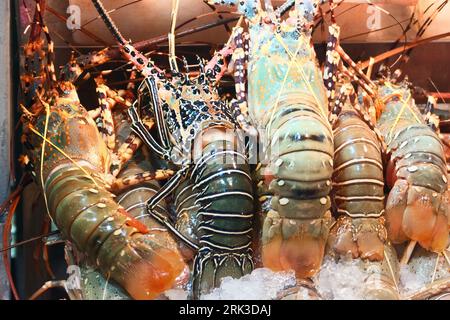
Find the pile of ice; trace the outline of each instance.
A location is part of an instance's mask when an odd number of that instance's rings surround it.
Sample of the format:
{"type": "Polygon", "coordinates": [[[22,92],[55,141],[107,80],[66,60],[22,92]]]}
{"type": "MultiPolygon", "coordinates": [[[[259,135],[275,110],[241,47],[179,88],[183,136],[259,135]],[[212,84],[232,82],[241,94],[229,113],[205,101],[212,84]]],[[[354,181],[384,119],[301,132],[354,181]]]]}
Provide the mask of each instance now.
{"type": "Polygon", "coordinates": [[[360,300],[364,299],[364,286],[362,286],[368,276],[368,274],[362,271],[358,265],[359,261],[355,259],[342,259],[336,262],[331,258],[326,258],[319,273],[315,277],[314,281],[318,292],[323,299],[330,300],[360,300]]]}
{"type": "MultiPolygon", "coordinates": [[[[406,295],[412,294],[422,289],[426,284],[426,278],[429,278],[428,275],[425,278],[423,274],[418,274],[413,272],[409,266],[400,266],[400,290],[406,295]]],[[[428,284],[430,281],[428,279],[428,284]]]]}
{"type": "Polygon", "coordinates": [[[449,269],[443,256],[442,256],[437,260],[436,254],[430,254],[428,255],[419,257],[412,259],[408,265],[404,265],[400,267],[400,291],[405,296],[416,293],[431,284],[431,282],[450,277],[449,269]],[[434,279],[432,278],[434,273],[434,279]]]}
{"type": "Polygon", "coordinates": [[[170,300],[188,300],[189,294],[187,290],[181,289],[171,289],[166,291],[165,290],[164,295],[165,297],[170,300]]]}
{"type": "MultiPolygon", "coordinates": [[[[331,300],[357,300],[368,299],[365,296],[365,286],[363,285],[369,276],[369,273],[364,271],[359,265],[359,260],[355,259],[340,259],[338,262],[331,258],[326,258],[319,272],[314,278],[314,282],[317,290],[322,299],[331,300]]],[[[399,273],[399,281],[398,286],[400,297],[404,298],[411,295],[422,291],[434,281],[450,277],[449,269],[443,256],[440,258],[436,267],[437,257],[435,253],[429,255],[417,257],[411,260],[407,266],[400,266],[399,273]]]]}
{"type": "Polygon", "coordinates": [[[285,289],[296,285],[295,273],[293,271],[281,272],[274,272],[266,268],[257,268],[250,274],[244,276],[239,279],[234,279],[230,277],[227,277],[223,279],[220,287],[215,289],[208,294],[202,296],[201,300],[272,300],[277,298],[278,294],[285,289]]]}
{"type": "MultiPolygon", "coordinates": [[[[208,294],[202,296],[201,300],[271,300],[276,299],[287,289],[296,287],[299,291],[290,299],[306,300],[311,299],[308,289],[296,286],[297,282],[293,271],[275,272],[265,268],[257,268],[250,274],[237,279],[227,277],[223,279],[220,287],[214,289],[208,294]]],[[[357,259],[341,259],[337,261],[330,257],[326,257],[320,271],[314,278],[314,285],[321,299],[330,300],[366,300],[364,284],[369,276],[369,272],[364,272],[357,259]]],[[[436,265],[436,254],[412,259],[408,265],[400,267],[400,280],[398,284],[400,296],[405,297],[418,292],[422,290],[431,283],[436,265]]],[[[435,281],[450,277],[450,273],[443,256],[438,264],[434,278],[435,281]]],[[[166,291],[165,296],[172,300],[188,300],[188,292],[180,289],[166,291]]]]}

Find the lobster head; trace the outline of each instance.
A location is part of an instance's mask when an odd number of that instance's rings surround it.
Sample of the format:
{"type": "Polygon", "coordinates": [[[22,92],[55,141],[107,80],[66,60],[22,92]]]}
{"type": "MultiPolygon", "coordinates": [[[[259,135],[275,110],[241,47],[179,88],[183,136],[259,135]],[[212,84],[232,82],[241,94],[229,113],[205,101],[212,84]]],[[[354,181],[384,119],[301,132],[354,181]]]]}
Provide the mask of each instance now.
{"type": "Polygon", "coordinates": [[[228,102],[220,98],[216,88],[213,84],[215,77],[222,69],[224,63],[223,59],[219,59],[214,67],[206,69],[200,61],[200,74],[194,78],[190,78],[188,74],[174,71],[170,79],[160,75],[146,77],[139,88],[138,109],[134,105],[129,112],[134,123],[150,117],[156,118],[158,141],[152,141],[148,129],[141,125],[141,131],[136,133],[141,136],[145,135],[148,139],[147,143],[155,151],[160,151],[163,157],[178,165],[193,163],[197,157],[195,147],[201,146],[205,143],[203,134],[211,129],[226,130],[235,130],[237,125],[233,111],[228,102]]]}
{"type": "Polygon", "coordinates": [[[98,172],[106,173],[110,160],[108,151],[103,141],[95,123],[91,118],[85,108],[82,106],[74,89],[70,90],[71,86],[68,82],[61,94],[55,96],[48,102],[41,100],[36,102],[43,105],[38,113],[29,117],[24,123],[24,141],[28,147],[28,154],[35,168],[42,174],[41,177],[45,180],[50,173],[57,167],[66,163],[74,163],[88,165],[93,168],[98,172]]]}

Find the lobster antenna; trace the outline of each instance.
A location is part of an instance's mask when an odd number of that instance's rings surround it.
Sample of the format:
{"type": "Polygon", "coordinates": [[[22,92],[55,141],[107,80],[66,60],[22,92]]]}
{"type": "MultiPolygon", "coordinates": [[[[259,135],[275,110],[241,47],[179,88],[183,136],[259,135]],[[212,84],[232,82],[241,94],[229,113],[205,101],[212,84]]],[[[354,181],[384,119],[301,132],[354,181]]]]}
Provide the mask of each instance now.
{"type": "Polygon", "coordinates": [[[367,4],[371,6],[372,6],[381,12],[391,17],[397,24],[401,29],[403,35],[405,39],[403,47],[403,52],[402,50],[401,54],[393,64],[391,64],[390,68],[391,68],[398,63],[402,59],[405,54],[407,45],[407,32],[399,20],[392,14],[388,11],[375,4],[370,0],[366,0],[367,4]]]}
{"type": "Polygon", "coordinates": [[[110,31],[119,43],[121,45],[125,45],[127,42],[120,32],[117,27],[114,23],[100,0],[92,0],[92,2],[96,9],[100,15],[100,16],[110,31]]]}
{"type": "Polygon", "coordinates": [[[334,2],[333,0],[329,0],[330,14],[332,24],[336,24],[336,19],[335,15],[334,10],[337,6],[334,2]]]}
{"type": "Polygon", "coordinates": [[[55,230],[48,233],[33,237],[29,239],[21,241],[22,242],[17,242],[9,246],[2,248],[0,248],[0,253],[2,253],[4,252],[12,249],[29,243],[32,242],[43,239],[47,237],[49,237],[53,235],[57,235],[61,233],[59,230],[55,230]]]}
{"type": "Polygon", "coordinates": [[[178,72],[178,66],[177,64],[175,50],[176,50],[175,39],[175,30],[178,13],[179,5],[179,0],[172,0],[171,24],[171,27],[170,32],[168,36],[169,44],[169,63],[172,70],[178,72]]]}
{"type": "MultiPolygon", "coordinates": [[[[141,2],[144,0],[135,0],[130,2],[129,2],[119,6],[111,10],[110,11],[110,12],[114,11],[118,11],[122,9],[135,4],[139,2],[141,2]]],[[[91,18],[93,19],[87,21],[83,24],[80,26],[83,28],[95,21],[99,18],[101,18],[98,16],[94,18],[91,18]]]]}
{"type": "MultiPolygon", "coordinates": [[[[228,12],[221,12],[217,11],[216,7],[206,1],[203,2],[213,11],[209,13],[216,14],[217,14],[218,18],[223,19],[223,15],[220,13],[230,13],[228,12]]],[[[204,15],[200,15],[195,17],[192,19],[194,20],[190,19],[187,21],[176,27],[176,29],[180,28],[186,23],[190,20],[194,21],[195,20],[201,16],[203,16],[204,15]]],[[[232,31],[228,25],[229,24],[224,24],[224,27],[227,33],[231,34],[232,31]]]]}
{"type": "Polygon", "coordinates": [[[288,0],[285,2],[275,10],[275,14],[281,16],[283,15],[293,7],[295,3],[295,0],[288,0]]]}

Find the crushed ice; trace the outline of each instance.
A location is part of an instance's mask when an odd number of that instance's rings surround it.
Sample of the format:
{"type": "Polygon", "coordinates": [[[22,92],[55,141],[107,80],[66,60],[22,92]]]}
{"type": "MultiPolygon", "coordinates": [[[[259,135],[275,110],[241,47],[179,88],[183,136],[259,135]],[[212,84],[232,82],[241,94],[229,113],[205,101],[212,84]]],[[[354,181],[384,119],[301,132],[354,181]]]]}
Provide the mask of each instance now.
{"type": "Polygon", "coordinates": [[[318,292],[323,299],[328,300],[359,300],[364,299],[364,286],[362,286],[368,276],[366,272],[365,274],[358,265],[359,261],[355,259],[343,259],[335,263],[334,259],[326,258],[319,273],[316,276],[314,280],[318,292]]]}
{"type": "MultiPolygon", "coordinates": [[[[432,281],[437,258],[436,254],[429,254],[413,258],[406,266],[401,266],[400,271],[400,290],[403,295],[410,295],[416,293],[431,284],[432,281]]],[[[437,268],[434,279],[436,281],[440,279],[449,278],[450,274],[448,265],[442,255],[439,259],[437,268]]]]}
{"type": "Polygon", "coordinates": [[[266,268],[259,268],[254,270],[251,274],[243,276],[239,279],[234,279],[230,277],[227,277],[223,279],[220,287],[201,297],[202,300],[271,300],[276,299],[278,294],[285,289],[296,285],[295,273],[293,271],[283,272],[274,272],[266,268]]]}
{"type": "Polygon", "coordinates": [[[188,300],[189,293],[188,292],[188,291],[181,289],[171,289],[164,292],[164,295],[170,300],[188,300]]]}
{"type": "MultiPolygon", "coordinates": [[[[202,296],[201,300],[271,300],[276,299],[287,289],[296,287],[297,282],[293,271],[279,272],[274,272],[266,268],[257,268],[250,274],[238,279],[227,277],[223,279],[220,287],[214,289],[208,294],[202,296]]],[[[324,260],[321,270],[313,279],[317,292],[323,300],[365,300],[363,284],[369,275],[360,268],[358,259],[341,259],[337,261],[329,257],[324,260]]],[[[436,254],[412,259],[407,266],[401,266],[399,288],[402,297],[417,293],[431,283],[436,261],[436,254]]],[[[449,269],[442,256],[434,280],[450,277],[449,269]]],[[[173,289],[166,292],[166,297],[172,300],[184,300],[188,299],[187,291],[173,289]]],[[[305,300],[312,299],[307,289],[300,287],[298,292],[289,299],[305,300]]]]}

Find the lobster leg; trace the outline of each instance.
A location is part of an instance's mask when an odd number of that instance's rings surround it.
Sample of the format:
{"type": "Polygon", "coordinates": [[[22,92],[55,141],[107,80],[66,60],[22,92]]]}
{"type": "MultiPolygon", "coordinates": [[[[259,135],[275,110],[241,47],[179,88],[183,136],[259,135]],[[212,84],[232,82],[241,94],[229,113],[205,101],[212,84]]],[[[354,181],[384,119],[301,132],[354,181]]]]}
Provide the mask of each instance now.
{"type": "Polygon", "coordinates": [[[141,183],[146,181],[157,180],[157,181],[161,180],[165,180],[169,178],[173,175],[173,171],[169,170],[157,170],[156,172],[150,171],[141,172],[124,178],[116,178],[111,186],[112,190],[116,191],[122,190],[141,183]]]}
{"type": "Polygon", "coordinates": [[[96,90],[99,106],[98,108],[88,112],[93,119],[97,119],[97,122],[99,129],[102,133],[103,138],[107,146],[111,152],[115,149],[116,144],[115,125],[112,112],[113,109],[117,103],[121,104],[128,108],[131,107],[131,103],[127,101],[123,98],[118,95],[115,91],[110,89],[106,84],[105,86],[105,81],[101,75],[95,79],[96,85],[96,90]],[[98,115],[100,117],[98,120],[98,115]]]}
{"type": "Polygon", "coordinates": [[[344,106],[344,104],[349,98],[350,92],[348,91],[348,87],[342,87],[340,90],[339,95],[335,98],[333,103],[332,104],[333,106],[331,110],[330,117],[330,121],[332,125],[336,125],[335,124],[338,119],[339,114],[340,114],[344,106]]]}
{"type": "Polygon", "coordinates": [[[425,119],[425,123],[434,131],[438,133],[439,129],[439,118],[434,114],[437,101],[436,100],[433,96],[428,96],[427,103],[424,111],[425,119]]]}
{"type": "Polygon", "coordinates": [[[142,140],[133,133],[131,133],[126,139],[123,144],[121,144],[117,151],[117,156],[113,159],[110,167],[110,171],[113,176],[117,177],[123,165],[132,158],[136,151],[142,144],[142,140]]]}
{"type": "Polygon", "coordinates": [[[183,179],[187,173],[189,167],[186,167],[181,169],[160,189],[158,193],[147,201],[147,207],[148,213],[185,243],[194,250],[198,250],[198,245],[194,243],[177,229],[169,220],[167,216],[163,215],[155,210],[159,202],[168,196],[176,189],[183,179]]]}
{"type": "MultiPolygon", "coordinates": [[[[39,20],[39,22],[46,38],[48,48],[47,57],[47,63],[46,68],[50,81],[50,88],[52,89],[54,84],[55,84],[57,79],[56,76],[54,64],[54,43],[50,36],[48,28],[43,19],[43,15],[41,9],[41,5],[38,1],[36,4],[36,9],[38,14],[39,20]]],[[[45,5],[45,1],[41,1],[43,5],[44,7],[45,5]]]]}
{"type": "Polygon", "coordinates": [[[131,126],[133,131],[148,145],[153,152],[162,157],[167,157],[167,150],[158,144],[150,134],[142,122],[137,112],[137,108],[134,105],[128,109],[128,113],[132,122],[131,126]]]}
{"type": "Polygon", "coordinates": [[[163,148],[168,150],[170,143],[168,135],[167,128],[164,121],[162,109],[159,100],[158,94],[158,90],[155,79],[152,77],[146,77],[144,81],[145,85],[148,87],[150,94],[151,102],[153,106],[153,110],[155,111],[156,122],[156,126],[158,131],[158,135],[160,139],[163,148]]]}
{"type": "Polygon", "coordinates": [[[235,103],[239,108],[244,111],[248,109],[246,103],[247,98],[245,85],[246,81],[246,65],[248,62],[248,34],[244,34],[243,28],[239,27],[232,30],[235,35],[233,40],[237,48],[233,51],[232,60],[234,63],[234,72],[233,74],[235,82],[235,87],[237,99],[235,103]]]}
{"type": "Polygon", "coordinates": [[[50,281],[44,282],[46,283],[34,293],[32,295],[29,299],[30,300],[35,300],[43,294],[50,289],[55,288],[66,288],[66,280],[61,280],[57,281],[50,281]]]}
{"type": "Polygon", "coordinates": [[[107,92],[108,88],[100,82],[101,80],[99,79],[97,84],[96,91],[101,112],[100,114],[101,118],[102,125],[101,129],[103,138],[106,144],[110,150],[114,150],[116,137],[115,136],[114,121],[112,115],[112,108],[111,104],[107,100],[107,92]]]}
{"type": "MultiPolygon", "coordinates": [[[[125,108],[130,108],[132,105],[132,103],[127,100],[120,95],[119,93],[114,90],[110,89],[108,86],[104,85],[106,90],[107,99],[112,108],[117,104],[118,104],[125,108]]],[[[122,93],[125,94],[127,93],[122,93]]]]}
{"type": "MultiPolygon", "coordinates": [[[[338,44],[340,29],[336,24],[332,24],[329,28],[330,35],[327,44],[326,58],[323,77],[326,90],[327,90],[328,101],[329,107],[329,111],[332,111],[335,104],[335,94],[337,78],[337,70],[340,59],[339,53],[335,50],[338,44]]],[[[337,111],[335,109],[334,113],[337,111]]]]}
{"type": "MultiPolygon", "coordinates": [[[[247,101],[246,82],[246,76],[249,51],[249,37],[248,33],[244,33],[242,27],[238,27],[233,30],[234,35],[235,33],[234,41],[236,48],[233,53],[232,60],[234,64],[234,71],[233,75],[235,81],[236,99],[231,102],[231,108],[234,114],[234,117],[244,131],[250,135],[250,139],[256,139],[258,134],[255,129],[247,119],[249,118],[247,101]]],[[[251,145],[254,141],[250,141],[251,145]]]]}

